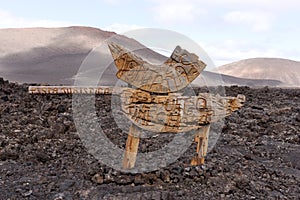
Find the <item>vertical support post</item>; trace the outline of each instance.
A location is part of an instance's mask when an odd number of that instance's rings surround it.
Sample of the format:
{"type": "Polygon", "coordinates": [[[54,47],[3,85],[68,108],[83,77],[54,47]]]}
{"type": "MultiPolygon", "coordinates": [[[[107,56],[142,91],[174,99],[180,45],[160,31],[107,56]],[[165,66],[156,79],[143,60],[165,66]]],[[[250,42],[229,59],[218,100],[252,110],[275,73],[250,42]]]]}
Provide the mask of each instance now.
{"type": "Polygon", "coordinates": [[[194,140],[197,144],[196,154],[197,154],[196,156],[192,158],[191,163],[192,166],[196,166],[204,164],[205,157],[207,153],[208,145],[208,139],[209,135],[210,125],[206,125],[200,129],[198,133],[196,133],[194,140]]]}
{"type": "Polygon", "coordinates": [[[140,132],[138,127],[136,125],[132,124],[131,125],[128,135],[126,143],[125,151],[123,161],[123,169],[129,169],[134,168],[136,160],[136,156],[138,151],[139,141],[140,132]]]}

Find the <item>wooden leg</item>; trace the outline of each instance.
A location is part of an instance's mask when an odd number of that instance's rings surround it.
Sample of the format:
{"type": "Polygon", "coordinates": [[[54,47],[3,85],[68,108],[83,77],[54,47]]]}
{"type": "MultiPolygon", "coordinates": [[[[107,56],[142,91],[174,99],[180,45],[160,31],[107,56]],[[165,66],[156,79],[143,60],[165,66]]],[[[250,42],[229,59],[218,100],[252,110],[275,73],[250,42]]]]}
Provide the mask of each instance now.
{"type": "Polygon", "coordinates": [[[195,137],[194,141],[197,143],[197,147],[196,151],[197,155],[196,156],[192,158],[191,163],[192,166],[196,166],[204,164],[204,160],[207,153],[208,143],[208,139],[210,127],[210,125],[208,125],[203,127],[202,128],[198,130],[200,131],[195,135],[195,137]]]}
{"type": "Polygon", "coordinates": [[[139,130],[137,126],[133,124],[132,124],[129,131],[126,143],[125,152],[123,160],[123,169],[129,169],[134,168],[136,160],[136,156],[138,151],[139,141],[139,130]]]}

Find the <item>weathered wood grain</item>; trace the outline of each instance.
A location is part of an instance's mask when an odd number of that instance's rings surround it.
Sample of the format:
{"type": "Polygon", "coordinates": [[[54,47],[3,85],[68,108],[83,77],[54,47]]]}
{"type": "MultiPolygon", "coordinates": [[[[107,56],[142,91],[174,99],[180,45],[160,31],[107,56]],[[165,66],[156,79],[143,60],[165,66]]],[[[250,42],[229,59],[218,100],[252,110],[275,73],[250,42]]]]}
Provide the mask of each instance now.
{"type": "Polygon", "coordinates": [[[129,132],[127,138],[126,144],[123,161],[123,169],[130,169],[134,167],[135,165],[136,160],[136,156],[138,151],[140,133],[139,129],[136,125],[132,124],[129,130],[129,132]]]}
{"type": "Polygon", "coordinates": [[[210,123],[215,122],[229,115],[240,108],[243,104],[245,100],[245,96],[239,95],[236,97],[223,97],[219,95],[215,95],[208,93],[201,93],[196,96],[184,96],[178,93],[171,93],[167,95],[156,95],[140,90],[127,89],[121,93],[122,110],[127,117],[135,124],[141,128],[144,129],[155,132],[175,132],[173,133],[183,132],[198,129],[210,123]]]}
{"type": "Polygon", "coordinates": [[[29,92],[35,94],[65,94],[69,93],[76,94],[80,93],[85,94],[109,94],[120,95],[122,105],[121,106],[122,112],[136,125],[143,129],[155,132],[173,132],[175,133],[188,131],[198,129],[210,123],[215,122],[229,115],[240,108],[243,104],[245,100],[245,95],[239,95],[236,97],[223,97],[219,95],[215,95],[208,93],[199,93],[198,96],[184,96],[180,93],[158,94],[152,94],[144,90],[118,87],[88,87],[66,86],[29,86],[29,92]]]}
{"type": "Polygon", "coordinates": [[[195,142],[197,143],[196,156],[193,157],[191,161],[191,165],[194,166],[196,166],[204,164],[204,160],[207,153],[208,145],[208,140],[210,128],[210,125],[206,125],[199,129],[195,136],[194,141],[195,142]]]}
{"type": "Polygon", "coordinates": [[[115,64],[119,71],[117,72],[116,76],[120,79],[138,88],[149,92],[162,93],[167,93],[179,91],[187,86],[197,77],[198,77],[205,67],[206,65],[205,63],[199,60],[197,55],[190,53],[179,46],[177,46],[168,60],[160,65],[154,65],[147,62],[140,57],[131,52],[123,47],[117,44],[113,43],[109,43],[108,45],[115,62],[115,64]]]}
{"type": "Polygon", "coordinates": [[[29,86],[28,91],[29,93],[34,94],[104,94],[102,95],[109,94],[118,93],[120,90],[120,92],[123,90],[116,87],[102,86],[29,86]]]}

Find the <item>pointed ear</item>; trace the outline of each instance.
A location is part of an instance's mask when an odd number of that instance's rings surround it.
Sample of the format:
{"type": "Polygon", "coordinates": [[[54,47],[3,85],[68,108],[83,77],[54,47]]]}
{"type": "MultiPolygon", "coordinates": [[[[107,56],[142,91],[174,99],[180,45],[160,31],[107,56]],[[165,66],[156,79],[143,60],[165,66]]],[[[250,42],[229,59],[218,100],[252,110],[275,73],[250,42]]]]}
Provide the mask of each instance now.
{"type": "Polygon", "coordinates": [[[176,46],[176,47],[171,55],[164,64],[170,67],[175,67],[176,71],[186,77],[187,77],[188,81],[191,82],[197,77],[199,76],[206,66],[206,65],[203,61],[199,60],[199,58],[196,54],[188,52],[187,50],[183,49],[179,46],[176,46]]]}
{"type": "Polygon", "coordinates": [[[110,42],[106,45],[108,45],[109,49],[114,60],[114,61],[120,57],[120,55],[124,54],[125,53],[126,53],[125,49],[115,43],[111,42],[110,42]]]}
{"type": "Polygon", "coordinates": [[[128,71],[135,68],[137,65],[141,65],[147,62],[143,60],[143,59],[132,52],[131,52],[125,48],[115,43],[111,42],[107,44],[108,45],[116,66],[120,71],[128,71]]]}

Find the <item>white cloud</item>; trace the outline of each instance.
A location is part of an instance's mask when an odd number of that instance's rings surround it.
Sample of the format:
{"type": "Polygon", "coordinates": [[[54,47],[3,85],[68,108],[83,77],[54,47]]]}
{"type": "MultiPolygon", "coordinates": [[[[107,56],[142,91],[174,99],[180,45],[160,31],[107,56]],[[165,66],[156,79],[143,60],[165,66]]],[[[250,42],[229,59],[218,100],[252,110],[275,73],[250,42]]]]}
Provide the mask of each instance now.
{"type": "MultiPolygon", "coordinates": [[[[271,57],[282,58],[289,57],[290,53],[291,52],[286,52],[282,50],[271,48],[266,48],[259,46],[254,45],[249,41],[240,41],[226,40],[226,41],[215,43],[200,43],[203,48],[208,54],[214,62],[216,66],[216,67],[233,62],[244,59],[260,57],[271,57]]],[[[294,58],[289,58],[292,59],[294,58]]]]}
{"type": "Polygon", "coordinates": [[[102,0],[106,3],[112,5],[117,5],[123,1],[119,0],[102,0]]]}
{"type": "Polygon", "coordinates": [[[71,24],[68,22],[63,21],[47,20],[39,20],[23,18],[15,16],[10,13],[6,11],[0,10],[0,28],[15,28],[34,27],[57,27],[68,26],[71,24]]]}
{"type": "Polygon", "coordinates": [[[205,9],[201,8],[200,6],[196,6],[194,5],[194,1],[187,1],[189,2],[176,0],[170,1],[169,0],[163,1],[158,1],[154,0],[152,1],[156,4],[153,9],[153,15],[155,20],[161,22],[167,23],[186,22],[190,22],[195,20],[199,16],[203,15],[207,13],[205,9]]]}
{"type": "MultiPolygon", "coordinates": [[[[299,9],[300,4],[300,0],[286,0],[282,1],[278,0],[242,0],[244,1],[238,0],[209,0],[211,1],[203,0],[185,0],[186,5],[187,4],[191,4],[196,5],[209,6],[233,8],[245,8],[245,9],[249,8],[254,9],[258,8],[266,10],[270,10],[285,11],[291,9],[299,9]]],[[[166,0],[164,1],[169,1],[170,5],[172,2],[172,0],[166,0]]],[[[155,1],[157,0],[153,0],[151,1],[155,1]]]]}
{"type": "Polygon", "coordinates": [[[261,31],[265,31],[269,30],[272,26],[272,16],[269,14],[264,12],[250,11],[235,11],[225,14],[223,18],[226,22],[239,25],[245,25],[250,27],[253,31],[257,31],[257,32],[261,31]]]}
{"type": "MultiPolygon", "coordinates": [[[[204,14],[208,14],[211,16],[217,16],[222,15],[229,10],[245,11],[245,13],[232,13],[232,17],[243,17],[249,23],[259,22],[259,24],[255,26],[255,30],[262,30],[269,24],[270,16],[266,16],[265,12],[270,13],[274,16],[278,16],[281,12],[288,12],[295,9],[299,10],[300,4],[300,0],[287,0],[283,1],[277,0],[234,0],[187,0],[184,1],[180,0],[147,0],[153,4],[153,16],[157,21],[169,23],[182,22],[188,22],[193,21],[200,18],[204,14]],[[258,17],[263,17],[262,21],[257,20],[258,17]],[[251,19],[250,14],[254,14],[251,19]],[[259,16],[254,16],[259,13],[259,16]]],[[[234,19],[238,21],[238,18],[234,19]]]]}
{"type": "Polygon", "coordinates": [[[103,0],[103,2],[111,5],[114,6],[121,5],[119,4],[131,2],[133,0],[103,0]]]}
{"type": "Polygon", "coordinates": [[[115,33],[121,34],[125,32],[137,29],[145,28],[145,27],[137,25],[130,25],[124,24],[114,23],[114,24],[104,27],[103,30],[117,32],[115,33]]]}

